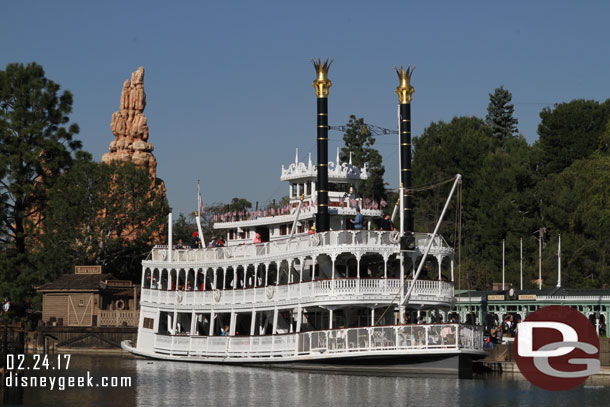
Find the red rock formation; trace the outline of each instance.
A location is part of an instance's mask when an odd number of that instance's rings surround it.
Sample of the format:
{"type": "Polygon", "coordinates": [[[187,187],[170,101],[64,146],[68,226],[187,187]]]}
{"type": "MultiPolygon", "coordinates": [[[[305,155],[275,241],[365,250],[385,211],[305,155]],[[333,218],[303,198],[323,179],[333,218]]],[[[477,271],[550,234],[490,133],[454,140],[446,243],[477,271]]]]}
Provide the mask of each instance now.
{"type": "Polygon", "coordinates": [[[146,95],[144,89],[144,68],[140,67],[132,73],[131,80],[124,81],[120,103],[120,110],[113,113],[110,126],[115,139],[110,143],[109,152],[102,156],[102,162],[109,163],[113,161],[132,162],[139,166],[147,169],[152,176],[156,178],[156,169],[157,163],[153,154],[154,146],[148,142],[149,134],[147,119],[143,112],[146,105],[146,95]]]}

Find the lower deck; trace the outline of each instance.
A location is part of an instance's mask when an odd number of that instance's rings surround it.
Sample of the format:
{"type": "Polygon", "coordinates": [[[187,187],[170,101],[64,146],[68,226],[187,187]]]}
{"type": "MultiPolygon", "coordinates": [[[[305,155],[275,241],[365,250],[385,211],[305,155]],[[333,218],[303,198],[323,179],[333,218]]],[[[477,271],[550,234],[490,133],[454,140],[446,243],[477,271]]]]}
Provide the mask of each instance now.
{"type": "Polygon", "coordinates": [[[217,336],[171,335],[140,331],[136,347],[127,343],[123,345],[125,349],[143,356],[162,359],[220,363],[267,363],[324,361],[331,363],[340,360],[388,359],[408,357],[429,359],[450,357],[462,354],[475,358],[484,355],[482,330],[480,326],[453,324],[423,324],[411,325],[370,326],[366,327],[322,330],[296,333],[253,336],[217,336]]]}

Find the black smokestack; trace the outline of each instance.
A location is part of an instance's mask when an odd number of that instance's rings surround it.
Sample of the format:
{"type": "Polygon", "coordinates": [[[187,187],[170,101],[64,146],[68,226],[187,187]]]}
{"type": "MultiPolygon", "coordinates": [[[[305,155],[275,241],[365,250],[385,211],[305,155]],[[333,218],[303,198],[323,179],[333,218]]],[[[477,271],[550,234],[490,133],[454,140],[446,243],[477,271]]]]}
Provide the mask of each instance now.
{"type": "Polygon", "coordinates": [[[333,85],[327,76],[332,60],[327,60],[323,62],[319,59],[316,61],[312,60],[314,66],[317,74],[317,78],[313,83],[317,98],[317,203],[318,207],[316,217],[316,227],[318,232],[324,232],[330,230],[330,225],[328,209],[328,100],[329,88],[333,85]]]}

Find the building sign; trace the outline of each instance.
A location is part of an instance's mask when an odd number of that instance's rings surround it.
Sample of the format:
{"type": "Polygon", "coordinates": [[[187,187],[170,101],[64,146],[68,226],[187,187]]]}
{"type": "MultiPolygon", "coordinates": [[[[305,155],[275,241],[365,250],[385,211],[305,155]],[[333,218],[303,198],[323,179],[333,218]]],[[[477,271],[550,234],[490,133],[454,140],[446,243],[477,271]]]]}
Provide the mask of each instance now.
{"type": "Polygon", "coordinates": [[[488,295],[487,299],[489,300],[487,301],[501,301],[505,300],[505,296],[503,295],[488,295]]]}
{"type": "Polygon", "coordinates": [[[101,274],[102,270],[101,265],[97,265],[93,266],[75,266],[75,274],[101,274]]]}
{"type": "Polygon", "coordinates": [[[531,294],[527,295],[520,295],[518,296],[518,300],[536,300],[536,294],[531,294]]]}
{"type": "Polygon", "coordinates": [[[107,280],[106,283],[107,283],[107,287],[120,287],[118,288],[130,287],[132,286],[132,282],[128,280],[107,280]]]}

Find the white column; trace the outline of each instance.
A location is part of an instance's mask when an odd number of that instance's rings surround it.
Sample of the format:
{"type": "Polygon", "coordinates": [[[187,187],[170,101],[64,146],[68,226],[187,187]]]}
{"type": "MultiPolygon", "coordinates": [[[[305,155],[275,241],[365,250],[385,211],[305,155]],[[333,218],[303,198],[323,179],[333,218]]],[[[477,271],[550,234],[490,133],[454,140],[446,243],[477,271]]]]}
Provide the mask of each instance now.
{"type": "Polygon", "coordinates": [[[276,263],[276,286],[279,285],[280,277],[281,262],[280,260],[280,264],[276,263]]]}
{"type": "Polygon", "coordinates": [[[302,308],[299,304],[298,308],[297,321],[296,331],[297,333],[301,331],[302,313],[302,308]]]}
{"type": "Polygon", "coordinates": [[[329,329],[333,329],[333,311],[331,308],[329,311],[329,329]]]}
{"type": "Polygon", "coordinates": [[[273,323],[272,334],[275,334],[277,330],[277,326],[278,316],[279,313],[277,308],[274,309],[273,323]]]}
{"type": "Polygon", "coordinates": [[[269,263],[265,263],[265,269],[264,284],[265,288],[268,284],[268,275],[269,263]]]}
{"type": "Polygon", "coordinates": [[[370,324],[372,327],[375,323],[375,309],[373,308],[371,308],[371,320],[370,324]]]}
{"type": "Polygon", "coordinates": [[[215,313],[214,311],[211,311],[210,315],[210,319],[208,335],[211,336],[213,336],[214,331],[215,313]]]}
{"type": "Polygon", "coordinates": [[[230,337],[235,335],[235,328],[237,315],[235,312],[231,312],[229,332],[230,337]]]}
{"type": "Polygon", "coordinates": [[[256,310],[252,310],[251,319],[250,336],[253,336],[255,332],[256,310]]]}

